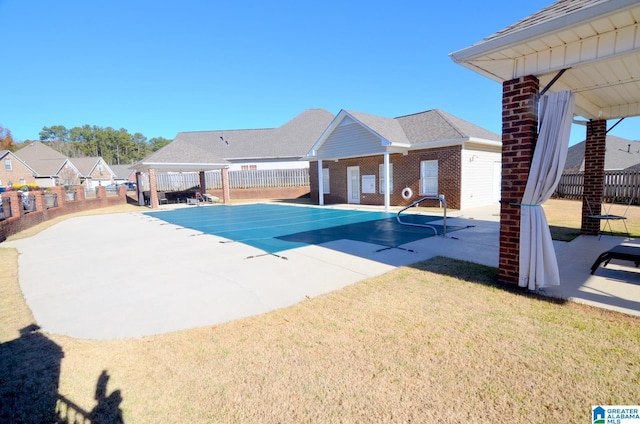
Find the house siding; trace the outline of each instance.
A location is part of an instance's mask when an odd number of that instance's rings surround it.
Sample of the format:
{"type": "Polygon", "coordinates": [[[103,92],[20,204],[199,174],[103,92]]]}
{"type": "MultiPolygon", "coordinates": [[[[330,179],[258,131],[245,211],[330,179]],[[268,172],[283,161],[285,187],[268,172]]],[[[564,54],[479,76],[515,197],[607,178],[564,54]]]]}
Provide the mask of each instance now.
{"type": "Polygon", "coordinates": [[[352,157],[359,157],[383,153],[384,149],[379,138],[364,128],[359,124],[352,121],[338,126],[327,140],[321,147],[318,152],[318,158],[323,159],[330,159],[352,157]]]}
{"type": "Polygon", "coordinates": [[[462,149],[461,166],[462,183],[461,202],[461,208],[463,209],[496,203],[499,198],[500,188],[500,180],[495,181],[495,168],[501,163],[501,155],[499,151],[492,151],[477,148],[471,149],[462,149]]]}
{"type": "MultiPolygon", "coordinates": [[[[449,208],[460,209],[461,177],[461,145],[449,147],[411,151],[407,155],[399,154],[390,154],[390,161],[393,165],[393,192],[390,198],[390,204],[396,206],[405,206],[420,198],[420,162],[427,160],[437,160],[439,168],[438,177],[438,185],[440,194],[444,194],[449,208]],[[408,186],[414,193],[413,198],[406,200],[402,197],[402,192],[408,186]]],[[[383,163],[384,159],[382,155],[371,156],[330,161],[323,161],[323,168],[329,169],[330,179],[329,193],[324,195],[324,204],[334,204],[347,203],[347,168],[351,166],[360,166],[360,176],[367,175],[376,175],[376,193],[360,193],[360,203],[364,205],[384,205],[384,194],[380,194],[379,179],[379,166],[383,163]]],[[[312,162],[310,168],[310,192],[311,202],[319,203],[317,162],[312,162]]],[[[432,205],[437,205],[437,201],[423,203],[425,206],[432,205]]]]}

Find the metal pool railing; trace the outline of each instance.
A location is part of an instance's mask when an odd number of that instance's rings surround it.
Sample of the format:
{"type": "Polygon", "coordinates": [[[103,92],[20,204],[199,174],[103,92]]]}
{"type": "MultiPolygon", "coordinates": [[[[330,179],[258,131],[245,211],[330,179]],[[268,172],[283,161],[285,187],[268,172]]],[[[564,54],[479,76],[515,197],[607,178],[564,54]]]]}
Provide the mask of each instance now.
{"type": "Polygon", "coordinates": [[[438,233],[436,227],[432,225],[423,223],[416,223],[403,221],[401,218],[401,214],[408,209],[416,206],[423,201],[428,200],[439,200],[442,204],[444,209],[443,220],[443,237],[446,237],[446,233],[447,205],[444,195],[440,194],[440,195],[425,196],[415,201],[408,206],[402,209],[397,213],[396,218],[399,223],[403,225],[419,227],[428,228],[434,231],[437,237],[438,233]]]}

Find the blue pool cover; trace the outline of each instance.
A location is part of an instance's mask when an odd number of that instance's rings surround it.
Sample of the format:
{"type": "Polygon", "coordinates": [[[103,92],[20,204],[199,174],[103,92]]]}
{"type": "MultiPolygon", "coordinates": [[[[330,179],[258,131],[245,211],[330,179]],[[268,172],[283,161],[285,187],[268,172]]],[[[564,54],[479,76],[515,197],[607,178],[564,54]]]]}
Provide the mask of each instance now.
{"type": "MultiPolygon", "coordinates": [[[[315,207],[270,204],[247,204],[245,205],[222,205],[176,209],[168,211],[148,212],[146,214],[175,225],[196,230],[253,246],[267,253],[273,253],[312,244],[319,244],[341,239],[347,239],[375,244],[390,248],[435,235],[432,229],[401,225],[397,221],[394,213],[346,210],[315,207]]],[[[437,216],[417,215],[403,215],[403,221],[426,222],[442,219],[437,216]]],[[[438,234],[442,234],[442,225],[434,225],[438,230],[438,234]]],[[[447,232],[461,227],[447,226],[447,232]]]]}

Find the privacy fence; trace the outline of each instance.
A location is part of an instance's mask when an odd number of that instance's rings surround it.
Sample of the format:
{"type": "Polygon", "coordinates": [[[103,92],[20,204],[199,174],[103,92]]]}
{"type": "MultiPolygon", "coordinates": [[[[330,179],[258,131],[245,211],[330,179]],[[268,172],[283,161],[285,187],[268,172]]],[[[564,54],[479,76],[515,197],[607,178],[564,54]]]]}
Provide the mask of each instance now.
{"type": "MultiPolygon", "coordinates": [[[[277,169],[255,170],[234,170],[228,172],[230,189],[257,189],[272,188],[295,187],[305,187],[310,185],[308,168],[300,169],[277,169]]],[[[199,174],[195,172],[158,172],[156,175],[156,182],[158,191],[176,191],[187,190],[200,185],[199,178],[199,174]]],[[[222,184],[221,171],[205,171],[205,182],[207,190],[217,190],[222,189],[222,184]]]]}
{"type": "MultiPolygon", "coordinates": [[[[607,202],[640,204],[640,171],[626,171],[605,171],[604,182],[604,191],[603,200],[607,202]]],[[[568,173],[563,174],[554,194],[555,197],[570,199],[582,199],[584,182],[584,172],[568,173]]]]}

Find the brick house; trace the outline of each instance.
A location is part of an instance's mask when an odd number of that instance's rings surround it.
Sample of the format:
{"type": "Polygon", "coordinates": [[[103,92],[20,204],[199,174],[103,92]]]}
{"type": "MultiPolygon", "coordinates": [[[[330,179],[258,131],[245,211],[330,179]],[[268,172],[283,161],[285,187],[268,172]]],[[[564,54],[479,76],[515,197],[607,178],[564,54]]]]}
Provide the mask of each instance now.
{"type": "Polygon", "coordinates": [[[0,158],[1,162],[0,171],[0,187],[4,187],[13,185],[35,183],[34,170],[11,151],[5,150],[0,150],[0,158]]]}
{"type": "Polygon", "coordinates": [[[344,203],[392,206],[406,205],[426,195],[444,195],[449,208],[458,209],[486,205],[498,202],[500,195],[501,143],[499,135],[438,109],[395,118],[388,118],[344,110],[340,111],[309,152],[308,157],[310,161],[311,201],[319,204],[332,203],[344,203]],[[389,176],[387,185],[385,176],[389,176]]]}
{"type": "Polygon", "coordinates": [[[52,187],[57,185],[74,186],[81,184],[81,173],[71,161],[66,156],[41,142],[37,141],[31,143],[15,152],[15,155],[30,167],[33,171],[33,176],[35,179],[35,183],[41,187],[52,187]]]}
{"type": "Polygon", "coordinates": [[[75,166],[79,171],[81,175],[82,183],[86,188],[92,189],[98,186],[106,186],[115,183],[115,173],[102,157],[86,157],[82,158],[73,158],[72,161],[75,166]]]}

